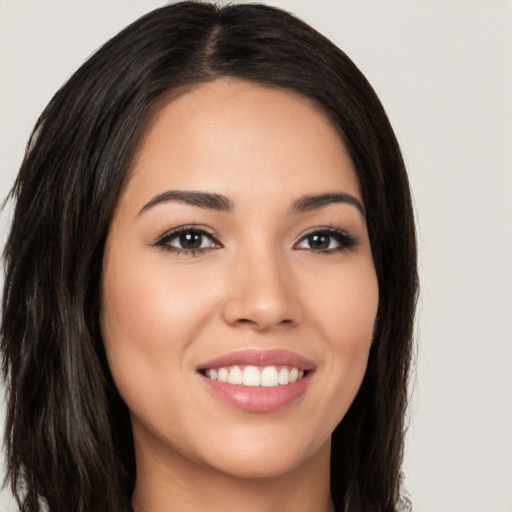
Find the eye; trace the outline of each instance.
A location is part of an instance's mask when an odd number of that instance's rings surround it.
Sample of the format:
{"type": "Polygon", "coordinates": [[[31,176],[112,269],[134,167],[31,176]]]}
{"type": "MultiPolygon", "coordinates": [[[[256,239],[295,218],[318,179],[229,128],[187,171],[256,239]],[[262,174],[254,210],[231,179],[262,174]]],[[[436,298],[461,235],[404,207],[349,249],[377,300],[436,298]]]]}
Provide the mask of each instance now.
{"type": "Polygon", "coordinates": [[[191,226],[183,226],[174,229],[166,233],[156,241],[155,246],[160,247],[173,252],[189,254],[194,255],[210,249],[220,248],[222,246],[218,241],[214,232],[201,227],[191,226]]]}
{"type": "Polygon", "coordinates": [[[315,252],[324,253],[330,253],[347,251],[353,249],[357,244],[357,239],[343,230],[330,227],[328,228],[315,229],[303,236],[295,246],[296,249],[303,249],[315,252]]]}

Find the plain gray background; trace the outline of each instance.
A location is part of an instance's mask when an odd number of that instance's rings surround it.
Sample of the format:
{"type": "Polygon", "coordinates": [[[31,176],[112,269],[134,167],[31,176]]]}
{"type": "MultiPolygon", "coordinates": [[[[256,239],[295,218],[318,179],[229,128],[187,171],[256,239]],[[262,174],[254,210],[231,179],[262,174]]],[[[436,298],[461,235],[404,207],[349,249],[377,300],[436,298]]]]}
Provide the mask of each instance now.
{"type": "MultiPolygon", "coordinates": [[[[336,42],[356,62],[374,86],[388,112],[403,149],[414,194],[419,236],[422,289],[417,326],[418,352],[417,375],[412,384],[411,418],[405,463],[406,483],[417,512],[512,512],[512,239],[510,198],[512,191],[512,4],[509,0],[283,0],[268,2],[296,13],[336,42]]],[[[153,0],[0,0],[0,195],[3,199],[12,184],[33,123],[54,92],[94,49],[136,17],[165,2],[153,0]]],[[[14,511],[8,491],[0,492],[0,512],[14,511]]],[[[0,215],[0,231],[4,242],[9,210],[0,215]]]]}

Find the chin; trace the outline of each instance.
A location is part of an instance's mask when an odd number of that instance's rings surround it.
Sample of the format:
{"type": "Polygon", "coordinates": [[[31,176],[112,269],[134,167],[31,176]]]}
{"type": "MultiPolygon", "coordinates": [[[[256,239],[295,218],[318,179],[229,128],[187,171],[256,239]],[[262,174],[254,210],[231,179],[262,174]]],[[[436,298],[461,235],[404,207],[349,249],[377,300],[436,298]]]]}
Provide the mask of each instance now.
{"type": "Polygon", "coordinates": [[[300,465],[300,458],[295,454],[261,454],[252,456],[234,457],[228,460],[222,461],[222,465],[218,465],[217,469],[223,473],[245,479],[262,479],[276,477],[290,472],[300,465]]]}
{"type": "Polygon", "coordinates": [[[262,479],[276,477],[292,472],[301,466],[310,463],[311,459],[319,456],[330,457],[330,436],[322,442],[317,440],[314,442],[298,439],[288,436],[272,440],[260,433],[259,438],[251,441],[241,436],[239,440],[229,439],[229,446],[218,444],[217,449],[212,455],[211,451],[208,456],[210,466],[225,474],[247,479],[262,479]]]}

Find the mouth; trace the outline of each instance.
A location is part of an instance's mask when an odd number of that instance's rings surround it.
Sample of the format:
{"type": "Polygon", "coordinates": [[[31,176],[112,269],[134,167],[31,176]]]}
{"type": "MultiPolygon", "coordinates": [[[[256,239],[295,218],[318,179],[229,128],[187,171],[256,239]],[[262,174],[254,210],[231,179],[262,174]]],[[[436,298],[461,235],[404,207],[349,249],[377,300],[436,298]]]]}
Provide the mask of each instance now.
{"type": "Polygon", "coordinates": [[[244,366],[234,365],[229,367],[211,368],[200,371],[204,376],[210,379],[235,385],[241,385],[249,387],[276,387],[290,384],[304,378],[309,372],[308,370],[303,370],[296,367],[276,365],[261,367],[250,365],[244,366]]]}
{"type": "Polygon", "coordinates": [[[292,352],[281,350],[262,351],[258,350],[247,350],[229,354],[207,362],[199,366],[197,370],[208,390],[224,402],[239,409],[251,412],[272,412],[290,405],[302,396],[307,389],[315,370],[315,363],[292,352]]]}

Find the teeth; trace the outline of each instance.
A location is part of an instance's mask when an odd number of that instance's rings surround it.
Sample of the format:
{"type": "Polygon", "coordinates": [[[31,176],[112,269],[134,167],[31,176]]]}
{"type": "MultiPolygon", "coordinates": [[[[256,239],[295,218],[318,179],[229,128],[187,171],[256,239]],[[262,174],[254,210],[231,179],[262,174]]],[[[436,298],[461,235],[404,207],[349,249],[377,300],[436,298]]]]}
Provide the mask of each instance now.
{"type": "Polygon", "coordinates": [[[246,386],[260,386],[261,381],[261,377],[260,372],[257,367],[253,366],[247,366],[243,372],[243,384],[246,386]]]}
{"type": "Polygon", "coordinates": [[[265,367],[261,373],[261,385],[267,387],[273,387],[279,385],[278,376],[278,372],[274,365],[273,366],[265,367]]]}
{"type": "Polygon", "coordinates": [[[217,369],[209,369],[205,371],[205,375],[211,379],[232,384],[254,387],[260,386],[263,387],[275,387],[279,385],[285,385],[296,381],[304,377],[304,371],[294,367],[282,367],[278,369],[276,366],[268,366],[260,368],[250,365],[242,369],[238,366],[234,366],[226,368],[224,367],[217,369]]]}
{"type": "Polygon", "coordinates": [[[289,383],[289,379],[290,373],[288,369],[289,368],[283,367],[279,372],[278,377],[278,381],[280,385],[284,385],[289,383]]]}
{"type": "Polygon", "coordinates": [[[230,368],[229,375],[227,381],[228,383],[233,384],[242,384],[243,380],[243,376],[242,372],[238,366],[237,366],[230,368]]]}

